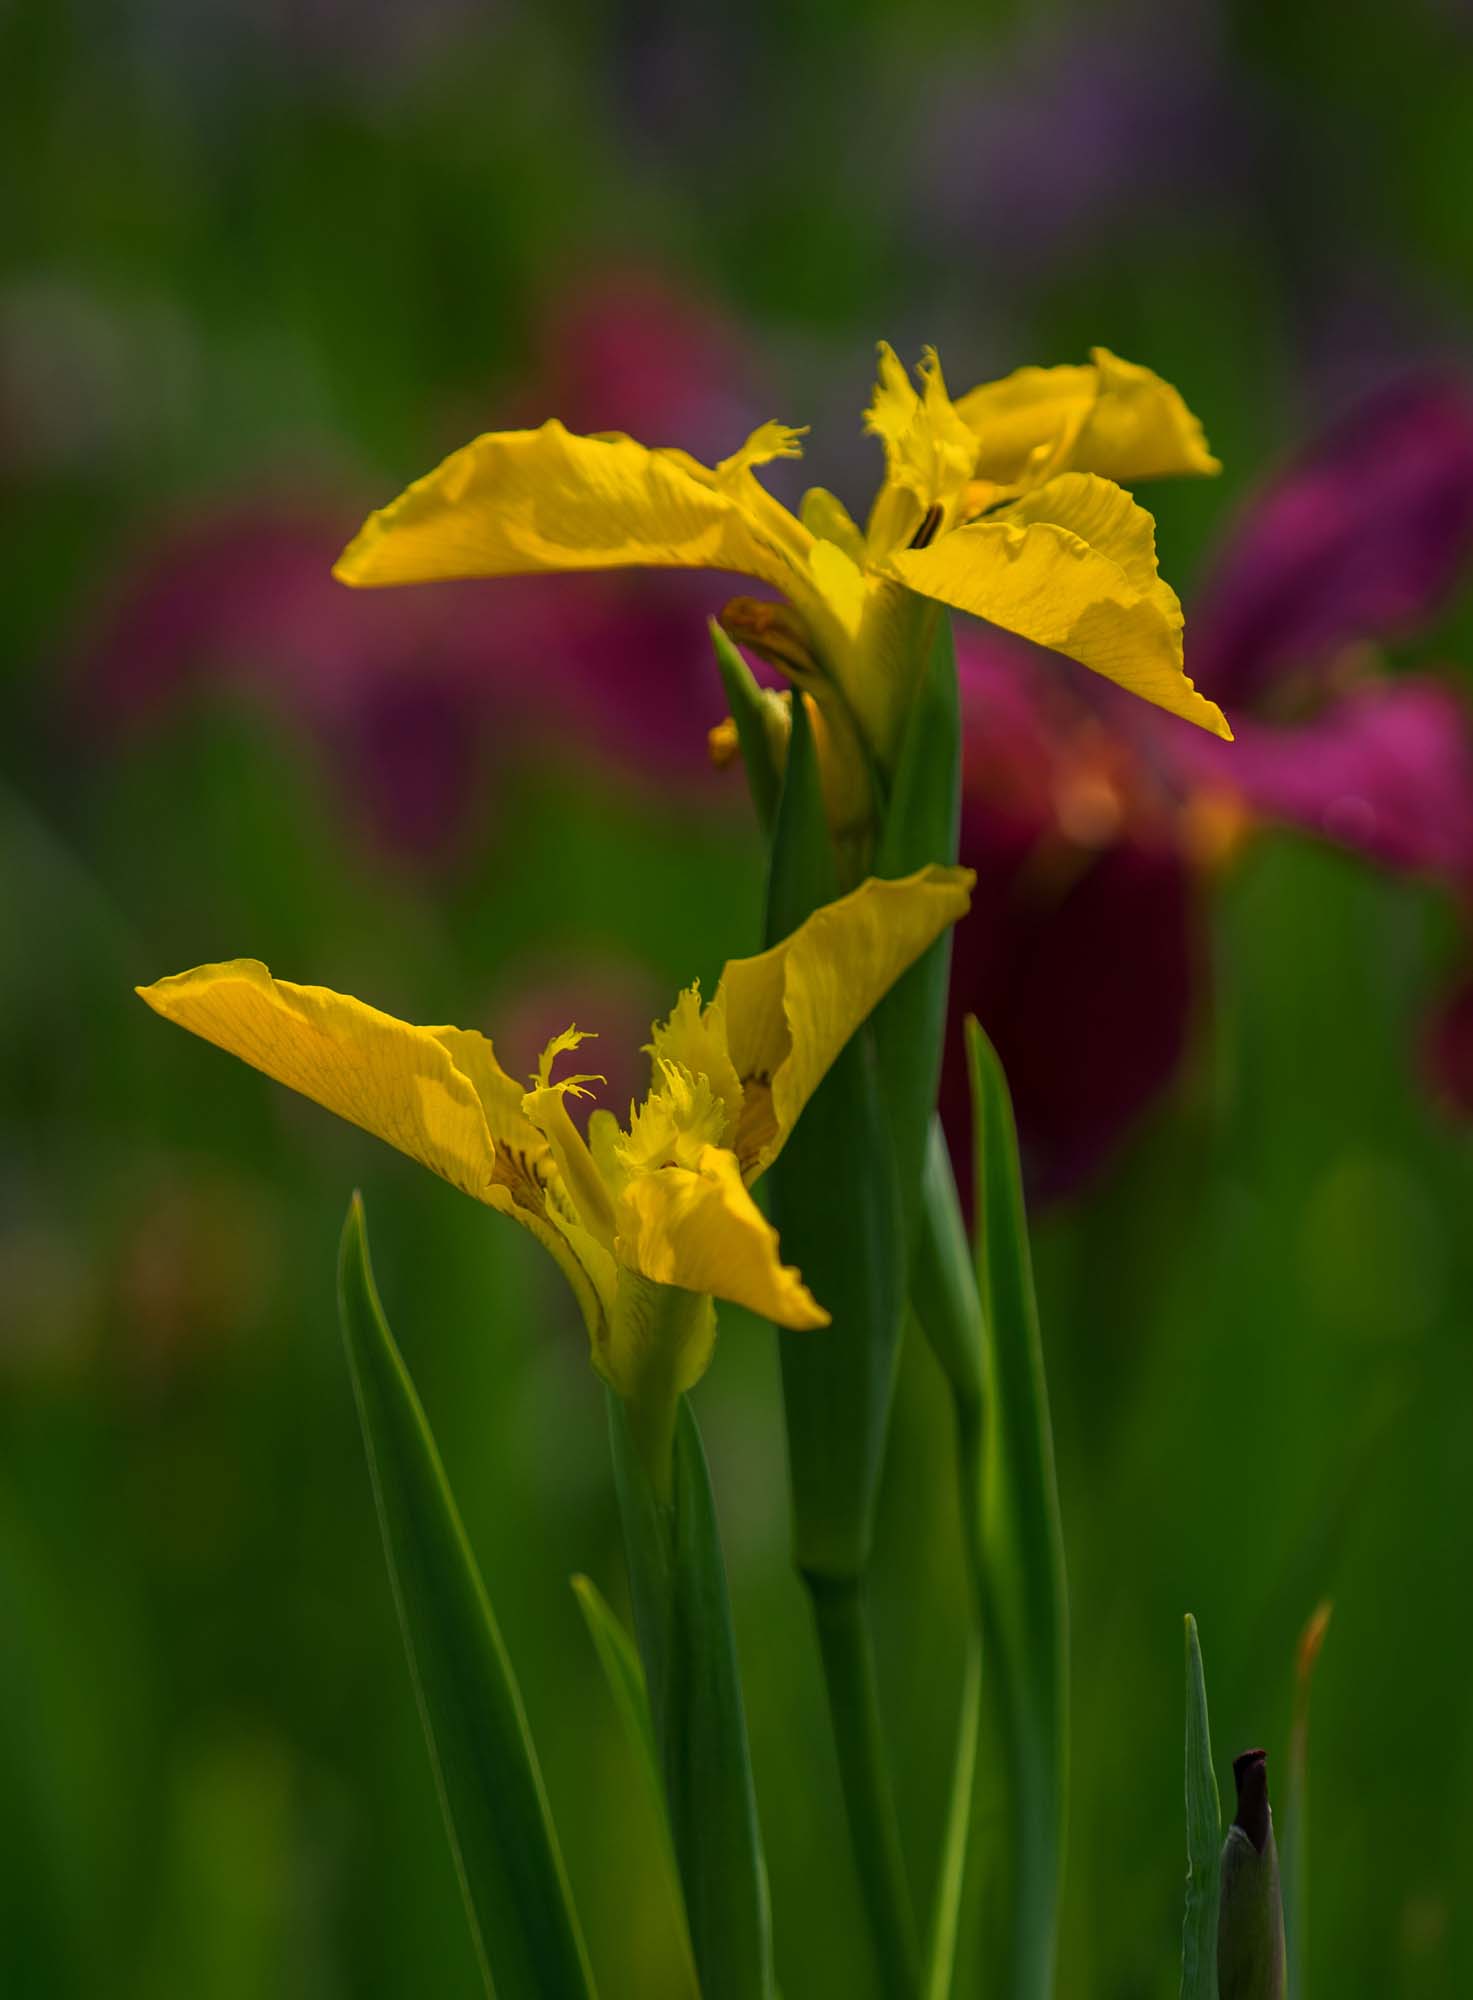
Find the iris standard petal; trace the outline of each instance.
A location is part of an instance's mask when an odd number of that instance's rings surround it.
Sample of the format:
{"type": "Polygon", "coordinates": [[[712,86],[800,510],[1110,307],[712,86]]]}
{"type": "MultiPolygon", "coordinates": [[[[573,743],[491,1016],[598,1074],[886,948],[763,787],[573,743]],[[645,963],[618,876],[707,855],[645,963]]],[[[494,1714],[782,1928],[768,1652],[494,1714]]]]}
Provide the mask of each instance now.
{"type": "Polygon", "coordinates": [[[1149,369],[1118,358],[1103,348],[1094,348],[1088,366],[1024,367],[999,381],[979,386],[956,400],[955,409],[977,438],[976,477],[1006,484],[1067,469],[1097,473],[1123,483],[1166,476],[1216,474],[1221,465],[1208,449],[1201,424],[1172,385],[1149,369]]]}
{"type": "Polygon", "coordinates": [[[1180,603],[1156,571],[1153,519],[1120,488],[1094,475],[1067,472],[991,516],[946,534],[928,548],[898,552],[890,561],[891,572],[911,589],[1064,654],[1172,713],[1227,739],[1232,734],[1220,710],[1197,692],[1183,670],[1180,603]]]}
{"type": "Polygon", "coordinates": [[[793,543],[806,549],[808,537],[797,521],[757,488],[749,467],[781,453],[763,427],[747,450],[728,461],[725,478],[677,451],[652,450],[625,436],[582,437],[569,432],[554,418],[538,429],[486,434],[456,452],[367,520],[333,572],[351,585],[388,585],[450,578],[645,566],[715,568],[752,576],[781,588],[789,581],[793,543]]]}
{"type": "Polygon", "coordinates": [[[760,955],[727,963],[716,996],[725,1009],[729,1052],[743,1087],[743,1110],[737,1132],[730,1139],[749,1185],[776,1157],[807,1101],[848,1040],[898,978],[967,909],[974,876],[967,870],[932,865],[901,881],[868,880],[849,895],[815,912],[786,940],[760,955]]]}

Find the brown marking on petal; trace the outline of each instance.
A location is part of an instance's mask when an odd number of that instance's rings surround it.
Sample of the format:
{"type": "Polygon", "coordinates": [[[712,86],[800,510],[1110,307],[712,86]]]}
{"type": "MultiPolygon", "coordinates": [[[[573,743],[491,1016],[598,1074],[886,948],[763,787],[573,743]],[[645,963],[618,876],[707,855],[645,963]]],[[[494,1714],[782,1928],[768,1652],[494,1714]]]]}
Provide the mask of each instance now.
{"type": "Polygon", "coordinates": [[[928,508],[908,546],[914,550],[924,549],[933,541],[941,525],[944,510],[939,502],[935,502],[928,508]]]}
{"type": "Polygon", "coordinates": [[[741,1111],[730,1142],[744,1180],[750,1182],[761,1154],[776,1135],[777,1128],[772,1106],[771,1078],[767,1072],[756,1072],[740,1077],[743,1094],[741,1111]]]}
{"type": "Polygon", "coordinates": [[[546,1149],[534,1154],[525,1148],[498,1141],[495,1150],[495,1163],[491,1177],[491,1185],[506,1188],[516,1206],[540,1219],[546,1219],[549,1181],[547,1170],[548,1154],[546,1149]]]}

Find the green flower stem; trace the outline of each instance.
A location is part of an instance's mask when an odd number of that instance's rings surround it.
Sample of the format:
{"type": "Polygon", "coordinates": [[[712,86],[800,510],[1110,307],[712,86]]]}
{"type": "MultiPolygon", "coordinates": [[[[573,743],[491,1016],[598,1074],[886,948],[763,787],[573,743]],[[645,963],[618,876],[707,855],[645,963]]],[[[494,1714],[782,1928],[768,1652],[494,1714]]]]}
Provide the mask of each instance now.
{"type": "Polygon", "coordinates": [[[690,1379],[688,1360],[691,1349],[707,1349],[714,1336],[714,1306],[710,1296],[654,1281],[627,1269],[621,1272],[614,1310],[613,1344],[627,1359],[628,1375],[619,1382],[629,1430],[653,1495],[667,1508],[672,1502],[676,1436],[683,1382],[690,1379]]]}
{"type": "Polygon", "coordinates": [[[894,2000],[909,2000],[921,1990],[919,1949],[880,1715],[873,1648],[862,1578],[806,1576],[813,1607],[849,1825],[867,1916],[879,1963],[882,1992],[894,2000]]]}

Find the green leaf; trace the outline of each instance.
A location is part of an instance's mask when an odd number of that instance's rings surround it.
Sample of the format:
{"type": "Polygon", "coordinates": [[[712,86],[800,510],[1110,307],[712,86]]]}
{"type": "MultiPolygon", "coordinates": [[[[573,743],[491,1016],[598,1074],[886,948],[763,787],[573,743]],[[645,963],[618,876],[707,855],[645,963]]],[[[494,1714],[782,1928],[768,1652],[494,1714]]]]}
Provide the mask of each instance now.
{"type": "Polygon", "coordinates": [[[987,1337],[984,1406],[980,1432],[959,1402],[960,1459],[981,1521],[977,1560],[992,1719],[1005,1760],[1007,1885],[1004,1935],[997,1940],[998,1991],[1015,2000],[1048,2000],[1052,1993],[1065,1844],[1068,1743],[1068,1628],[1067,1589],[1043,1355],[1012,1109],[1001,1065],[976,1021],[967,1022],[976,1157],[978,1285],[987,1337]]]}
{"type": "Polygon", "coordinates": [[[662,1784],[702,1991],[707,2000],[770,2000],[775,1991],[768,1892],[724,1564],[705,1458],[693,1415],[682,1397],[676,1425],[670,1499],[657,1495],[620,1399],[610,1391],[609,1414],[615,1481],[624,1529],[636,1623],[662,1784]]]}
{"type": "Polygon", "coordinates": [[[643,1772],[650,1781],[651,1796],[658,1806],[661,1823],[665,1825],[663,1795],[660,1784],[658,1762],[643,1671],[633,1640],[590,1578],[580,1574],[570,1580],[622,1725],[643,1772]]]}
{"type": "Polygon", "coordinates": [[[976,1784],[982,1700],[982,1645],[975,1630],[968,1637],[956,1734],[952,1756],[952,1785],[943,1835],[927,1947],[923,2000],[948,2000],[954,1980],[959,1933],[966,1908],[974,1793],[976,1784]]]}
{"type": "Polygon", "coordinates": [[[957,1425],[958,1490],[965,1544],[972,1573],[972,1613],[954,1747],[952,1791],[937,1874],[926,1965],[925,2000],[948,2000],[954,1982],[958,1940],[964,1928],[980,1931],[984,1919],[976,1905],[988,1884],[973,1847],[983,1688],[985,1557],[982,1536],[987,1355],[975,1261],[961,1212],[949,1151],[939,1118],[933,1116],[911,1272],[911,1309],[947,1378],[957,1425]]]}
{"type": "Polygon", "coordinates": [[[922,1204],[911,1271],[910,1291],[913,1310],[959,1405],[973,1423],[980,1423],[986,1387],[986,1346],[974,1253],[962,1213],[948,1144],[939,1116],[933,1116],[922,1183],[922,1204]]]}
{"type": "Polygon", "coordinates": [[[817,749],[805,703],[793,702],[792,724],[780,798],[774,822],[765,911],[766,942],[770,945],[789,935],[816,909],[836,898],[841,890],[825,811],[817,749]]]}
{"type": "Polygon", "coordinates": [[[1182,1954],[1181,2000],[1217,2000],[1217,1955],[1218,1885],[1221,1832],[1219,1793],[1212,1758],[1207,1698],[1198,1630],[1193,1615],[1185,1618],[1186,1685],[1185,1792],[1188,1863],[1182,1954]]]}
{"type": "MultiPolygon", "coordinates": [[[[765,1183],[784,1253],[833,1317],[828,1328],[778,1335],[792,1499],[793,1557],[808,1586],[816,1620],[831,1720],[862,1894],[887,1994],[909,1995],[917,1989],[919,1956],[877,1697],[872,1642],[864,1597],[898,1361],[905,1293],[906,1256],[894,1150],[872,1027],[867,1023],[852,1037],[809,1102],[765,1183]]],[[[839,892],[811,730],[803,703],[795,703],[784,786],[773,840],[768,887],[767,942],[774,943],[839,892]]]]}
{"type": "MultiPolygon", "coordinates": [[[[961,727],[957,673],[950,621],[941,613],[936,619],[910,710],[873,871],[885,879],[903,877],[930,863],[953,865],[957,859],[960,809],[961,727]]],[[[946,1023],[952,940],[949,928],[907,971],[874,1010],[872,1027],[891,1130],[906,1241],[914,1239],[929,1130],[936,1103],[946,1023]]]]}
{"type": "Polygon", "coordinates": [[[763,832],[770,832],[776,818],[783,780],[782,767],[776,754],[767,711],[768,698],[740,654],[716,619],[710,620],[710,630],[718,666],[738,738],[751,797],[763,832]]]}
{"type": "Polygon", "coordinates": [[[643,1671],[635,1644],[592,1580],[582,1575],[572,1577],[572,1586],[621,1722],[646,1785],[664,1847],[673,1906],[679,1930],[683,1978],[680,1995],[699,1996],[699,1989],[660,1773],[660,1766],[643,1671]]]}
{"type": "Polygon", "coordinates": [[[958,676],[951,624],[944,612],[935,617],[932,629],[925,635],[922,668],[911,700],[876,857],[876,873],[886,877],[906,875],[929,862],[951,863],[956,857],[959,827],[961,767],[961,724],[958,676]]]}
{"type": "MultiPolygon", "coordinates": [[[[833,1319],[828,1329],[779,1334],[792,1498],[794,1560],[806,1576],[859,1577],[868,1567],[893,1393],[903,1311],[905,1261],[893,1155],[872,1034],[863,1027],[838,1056],[764,1181],[786,1260],[794,1263],[833,1319]]],[[[769,945],[785,936],[837,891],[812,734],[801,703],[795,705],[788,765],[771,859],[766,930],[769,945]]]]}
{"type": "Polygon", "coordinates": [[[549,1995],[592,1996],[594,1987],[517,1684],[422,1407],[382,1312],[371,1270],[361,1200],[355,1194],[343,1233],[339,1264],[339,1296],[342,1325],[392,1587],[453,1854],[488,1992],[503,2000],[546,2000],[549,1995]]]}

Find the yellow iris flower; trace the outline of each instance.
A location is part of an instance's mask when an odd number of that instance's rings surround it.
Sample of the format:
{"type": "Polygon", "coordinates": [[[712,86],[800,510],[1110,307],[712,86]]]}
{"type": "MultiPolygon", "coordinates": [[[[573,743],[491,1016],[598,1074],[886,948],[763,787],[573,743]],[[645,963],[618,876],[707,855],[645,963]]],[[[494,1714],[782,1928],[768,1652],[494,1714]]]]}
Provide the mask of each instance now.
{"type": "Polygon", "coordinates": [[[552,1075],[555,1061],[586,1038],[573,1027],[550,1042],[527,1089],[502,1070],[489,1039],[472,1030],[413,1026],[332,990],[277,981],[259,961],[245,959],[200,967],[137,990],[153,1009],[396,1147],[528,1230],[555,1258],[579,1300],[598,1369],[625,1399],[685,1389],[704,1372],[715,1334],[711,1296],[739,1303],[787,1328],[822,1327],[830,1317],[779,1255],[777,1236],[748,1191],[785,1143],[803,1107],[841,1049],[891,985],[968,906],[971,871],[932,866],[900,881],[872,880],[818,911],[785,940],[759,956],[729,961],[708,1004],[693,985],[652,1033],[652,1087],[623,1128],[609,1111],[595,1110],[581,1133],[567,1108],[595,1077],[552,1075]],[[678,1288],[687,1309],[674,1311],[657,1288],[678,1288]]]}
{"type": "Polygon", "coordinates": [[[1153,519],[1118,482],[1218,471],[1199,424],[1176,390],[1155,374],[1097,348],[1087,366],[1024,369],[952,401],[934,351],[928,351],[915,385],[884,343],[866,425],[884,446],[886,474],[863,531],[831,492],[811,488],[794,516],[764,489],[755,469],[801,453],[799,430],[769,422],[712,469],[676,448],[651,449],[623,435],[576,436],[554,419],[537,429],[481,435],[368,519],[335,568],[341,581],[366,587],[462,577],[642,566],[710,567],[740,573],[773,587],[787,602],[729,606],[727,628],[783,669],[817,701],[827,728],[826,756],[848,766],[851,806],[868,771],[888,772],[896,755],[919,656],[916,619],[923,600],[963,610],[1070,657],[1169,711],[1226,738],[1231,733],[1220,710],[1196,691],[1184,672],[1181,604],[1157,571],[1153,519]]]}

